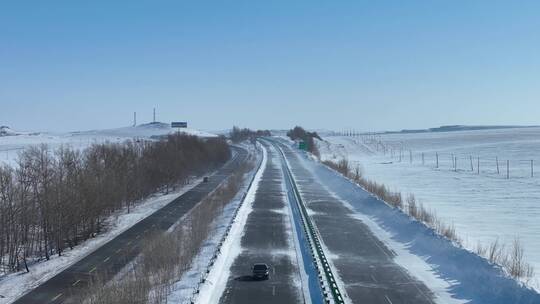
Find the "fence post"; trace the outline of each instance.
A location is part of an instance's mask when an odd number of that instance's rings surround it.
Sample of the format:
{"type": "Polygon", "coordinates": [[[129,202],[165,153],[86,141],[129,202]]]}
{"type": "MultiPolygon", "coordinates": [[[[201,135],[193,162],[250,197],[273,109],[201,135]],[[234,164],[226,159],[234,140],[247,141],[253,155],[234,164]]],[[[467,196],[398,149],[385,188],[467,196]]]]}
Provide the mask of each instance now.
{"type": "Polygon", "coordinates": [[[411,164],[413,160],[412,156],[412,152],[413,151],[409,150],[410,162],[411,164]]]}
{"type": "Polygon", "coordinates": [[[477,173],[479,176],[480,172],[480,157],[478,157],[477,160],[477,173]]]}
{"type": "Polygon", "coordinates": [[[425,163],[424,156],[424,152],[422,152],[422,165],[426,164],[425,163]]]}
{"type": "Polygon", "coordinates": [[[439,168],[439,161],[438,152],[436,152],[436,168],[439,168]]]}
{"type": "Polygon", "coordinates": [[[497,174],[500,174],[499,165],[498,161],[498,157],[496,157],[496,164],[497,170],[497,174]]]}
{"type": "Polygon", "coordinates": [[[455,167],[454,171],[457,172],[457,156],[455,156],[455,160],[454,163],[455,167]]]}
{"type": "Polygon", "coordinates": [[[474,171],[473,165],[472,156],[470,156],[470,165],[471,171],[474,171]]]}
{"type": "Polygon", "coordinates": [[[531,177],[534,177],[534,167],[533,163],[534,165],[534,160],[532,160],[530,161],[531,165],[531,177]]]}
{"type": "Polygon", "coordinates": [[[507,160],[507,179],[509,179],[509,160],[507,160]]]}

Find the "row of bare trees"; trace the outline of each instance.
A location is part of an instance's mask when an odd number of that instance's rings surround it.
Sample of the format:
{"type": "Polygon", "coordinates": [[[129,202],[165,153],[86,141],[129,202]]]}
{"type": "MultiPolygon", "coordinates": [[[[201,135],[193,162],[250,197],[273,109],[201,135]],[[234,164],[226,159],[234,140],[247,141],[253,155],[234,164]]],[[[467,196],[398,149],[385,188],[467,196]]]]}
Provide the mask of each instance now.
{"type": "Polygon", "coordinates": [[[157,191],[162,190],[168,191],[170,187],[187,181],[191,175],[199,174],[223,163],[230,158],[230,151],[224,138],[204,139],[182,134],[175,134],[158,141],[128,141],[124,143],[95,144],[82,151],[75,150],[68,147],[62,147],[52,152],[44,145],[30,148],[21,153],[16,168],[4,166],[0,168],[0,273],[18,271],[24,268],[29,271],[28,264],[41,259],[48,259],[55,254],[61,255],[66,248],[72,248],[81,242],[101,232],[104,228],[104,220],[113,212],[123,208],[130,209],[136,202],[157,191]]]}
{"type": "Polygon", "coordinates": [[[286,134],[291,140],[295,141],[299,140],[303,141],[306,146],[307,150],[313,154],[318,157],[320,156],[317,146],[314,139],[323,140],[316,132],[310,132],[306,130],[299,126],[295,126],[293,129],[289,130],[286,134]]]}
{"type": "Polygon", "coordinates": [[[89,287],[75,302],[86,304],[120,304],[143,303],[159,304],[168,303],[168,297],[174,290],[174,285],[190,267],[194,258],[199,252],[203,244],[208,237],[216,233],[216,218],[223,213],[224,208],[230,203],[240,190],[244,181],[244,175],[253,168],[253,163],[249,162],[240,167],[218,188],[194,207],[170,233],[150,235],[145,239],[141,254],[137,257],[124,275],[106,284],[99,274],[94,279],[89,287]]]}
{"type": "Polygon", "coordinates": [[[268,130],[253,130],[246,128],[242,128],[242,129],[234,125],[232,129],[229,133],[229,137],[234,143],[238,143],[245,140],[250,140],[253,142],[257,137],[271,136],[271,132],[268,130]]]}

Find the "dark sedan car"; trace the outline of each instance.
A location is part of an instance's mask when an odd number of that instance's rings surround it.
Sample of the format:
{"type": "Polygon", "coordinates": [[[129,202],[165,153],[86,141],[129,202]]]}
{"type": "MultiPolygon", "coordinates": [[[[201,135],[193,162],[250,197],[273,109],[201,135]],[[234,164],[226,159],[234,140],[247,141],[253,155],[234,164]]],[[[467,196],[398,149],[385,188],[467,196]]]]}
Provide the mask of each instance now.
{"type": "Polygon", "coordinates": [[[269,267],[267,264],[261,263],[256,263],[258,264],[254,264],[252,268],[253,274],[253,278],[257,280],[265,280],[269,278],[269,267]]]}

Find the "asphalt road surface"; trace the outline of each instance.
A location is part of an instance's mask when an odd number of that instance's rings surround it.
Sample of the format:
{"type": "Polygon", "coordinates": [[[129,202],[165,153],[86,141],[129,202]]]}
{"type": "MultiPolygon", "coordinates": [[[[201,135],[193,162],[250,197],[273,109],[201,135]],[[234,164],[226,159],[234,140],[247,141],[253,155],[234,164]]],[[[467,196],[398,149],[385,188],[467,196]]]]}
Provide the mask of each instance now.
{"type": "Polygon", "coordinates": [[[267,163],[257,190],[252,211],[249,215],[244,229],[245,233],[241,240],[242,251],[233,263],[224,293],[220,299],[220,303],[233,303],[237,304],[248,303],[304,303],[303,295],[300,285],[300,275],[292,236],[291,221],[286,199],[283,188],[283,175],[278,154],[273,148],[265,144],[268,152],[267,163]],[[269,280],[257,281],[253,280],[251,276],[251,266],[258,262],[270,264],[270,276],[269,280]]]}
{"type": "Polygon", "coordinates": [[[201,183],[177,198],[170,203],[133,226],[89,255],[69,267],[14,302],[18,304],[70,303],[73,298],[80,293],[97,274],[105,281],[111,278],[117,273],[130,261],[140,253],[141,245],[145,235],[164,232],[176,222],[230,175],[247,158],[247,151],[235,147],[236,156],[216,172],[207,183],[201,183]]]}
{"type": "Polygon", "coordinates": [[[330,258],[344,284],[345,289],[352,303],[389,304],[397,304],[412,303],[417,304],[434,303],[434,298],[432,293],[424,284],[413,277],[403,268],[394,262],[395,254],[373,235],[369,228],[360,220],[353,217],[350,210],[344,206],[341,202],[320,184],[311,171],[305,168],[296,151],[285,145],[280,145],[285,153],[304,201],[312,212],[311,216],[320,233],[323,242],[331,254],[326,253],[330,258]]]}

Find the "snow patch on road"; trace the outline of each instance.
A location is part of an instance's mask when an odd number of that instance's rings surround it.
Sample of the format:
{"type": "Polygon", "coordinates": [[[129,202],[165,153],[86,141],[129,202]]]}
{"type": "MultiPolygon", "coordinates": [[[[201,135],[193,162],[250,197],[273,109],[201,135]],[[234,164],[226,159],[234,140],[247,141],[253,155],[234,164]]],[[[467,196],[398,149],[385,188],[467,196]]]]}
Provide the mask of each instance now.
{"type": "Polygon", "coordinates": [[[471,303],[494,304],[525,303],[529,304],[540,303],[540,295],[532,289],[510,278],[498,267],[490,262],[438,235],[431,229],[400,211],[389,206],[372,195],[356,184],[334,171],[319,163],[312,162],[302,155],[299,158],[305,167],[317,178],[325,181],[324,186],[328,189],[332,189],[333,194],[337,197],[355,213],[358,219],[363,220],[366,225],[398,255],[394,259],[414,276],[420,280],[424,281],[428,287],[434,291],[441,303],[471,303]]]}
{"type": "Polygon", "coordinates": [[[265,147],[261,145],[263,153],[263,159],[260,167],[254,178],[252,186],[247,193],[244,201],[238,212],[237,217],[230,231],[229,235],[224,242],[222,252],[218,257],[206,280],[206,283],[201,286],[199,298],[194,302],[198,303],[218,303],[220,298],[226,287],[227,281],[230,274],[230,268],[236,258],[242,251],[241,240],[244,234],[244,227],[248,217],[252,210],[252,205],[254,201],[262,175],[265,170],[267,162],[267,152],[265,147]]]}
{"type": "MultiPolygon", "coordinates": [[[[168,303],[189,303],[193,297],[193,292],[203,277],[206,270],[217,248],[241,201],[243,195],[248,189],[249,183],[257,172],[257,168],[253,168],[245,179],[241,188],[229,204],[227,204],[221,215],[217,217],[213,224],[213,231],[210,237],[202,245],[198,253],[194,258],[189,268],[173,286],[171,294],[167,297],[168,303]]],[[[253,145],[241,145],[248,151],[250,155],[256,155],[256,164],[260,163],[262,157],[253,145]]]]}
{"type": "MultiPolygon", "coordinates": [[[[433,270],[433,265],[431,265],[423,258],[410,252],[407,247],[407,244],[401,243],[393,240],[391,233],[382,228],[370,217],[357,211],[348,201],[343,199],[325,185],[315,173],[313,175],[327,192],[351,211],[351,217],[361,221],[366,224],[374,235],[389,248],[394,251],[396,255],[393,260],[404,269],[411,273],[411,275],[424,283],[436,296],[439,303],[458,304],[468,303],[468,300],[455,299],[449,291],[454,284],[437,276],[433,270]]],[[[334,260],[329,257],[338,258],[340,257],[333,253],[322,243],[323,249],[328,256],[330,260],[334,260]]],[[[299,157],[299,160],[312,172],[314,172],[309,166],[304,158],[299,157]]],[[[308,213],[315,213],[308,208],[308,213]]],[[[339,282],[343,285],[343,282],[339,282]]]]}
{"type": "MultiPolygon", "coordinates": [[[[284,194],[284,199],[287,203],[284,212],[289,220],[286,224],[287,230],[290,234],[289,237],[289,241],[293,247],[294,251],[291,256],[292,261],[296,260],[298,264],[297,270],[299,273],[299,279],[298,286],[300,286],[303,293],[304,301],[307,303],[312,303],[310,294],[308,274],[306,271],[304,263],[300,246],[302,245],[298,237],[298,232],[295,225],[294,220],[292,206],[291,207],[292,202],[284,194]]],[[[285,182],[285,176],[282,183],[282,188],[285,194],[287,192],[285,182]]]]}
{"type": "Polygon", "coordinates": [[[407,249],[407,245],[393,240],[392,234],[382,228],[370,217],[355,211],[353,207],[346,201],[340,198],[333,192],[325,187],[330,194],[339,201],[351,211],[351,217],[356,219],[367,225],[376,238],[382,242],[397,255],[392,260],[409,272],[412,276],[425,284],[434,294],[438,303],[453,304],[461,304],[468,303],[468,300],[460,300],[452,297],[449,291],[454,285],[450,282],[446,281],[438,276],[433,272],[433,266],[428,263],[425,258],[413,254],[407,249]]]}

